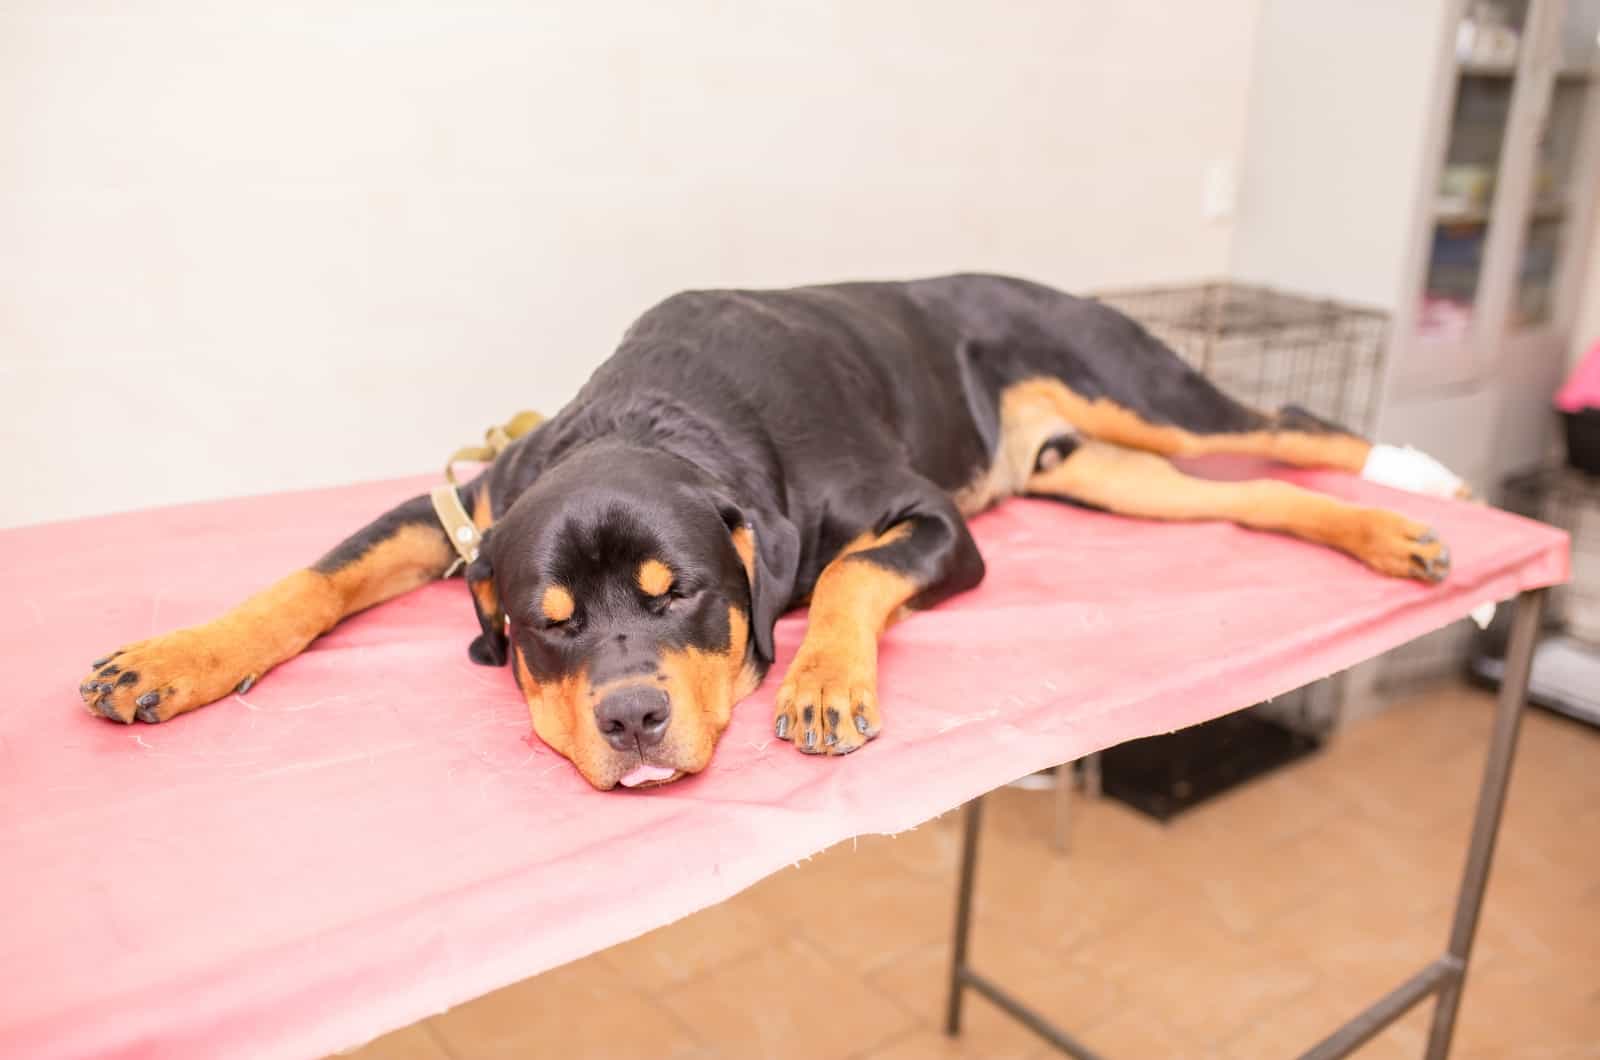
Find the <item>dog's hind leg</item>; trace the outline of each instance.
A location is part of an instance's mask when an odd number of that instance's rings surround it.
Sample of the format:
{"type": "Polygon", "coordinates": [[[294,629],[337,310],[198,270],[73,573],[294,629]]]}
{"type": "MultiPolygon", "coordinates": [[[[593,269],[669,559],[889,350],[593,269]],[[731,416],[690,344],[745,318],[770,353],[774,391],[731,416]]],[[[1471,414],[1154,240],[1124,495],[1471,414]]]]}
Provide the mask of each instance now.
{"type": "Polygon", "coordinates": [[[1425,525],[1386,510],[1360,507],[1276,480],[1216,481],[1189,476],[1157,454],[1092,440],[1076,445],[1046,446],[1025,493],[1074,501],[1119,514],[1157,520],[1228,520],[1250,528],[1284,533],[1346,552],[1380,573],[1429,581],[1441,581],[1449,569],[1449,551],[1425,525]]]}
{"type": "Polygon", "coordinates": [[[1002,393],[1002,410],[1044,406],[1083,435],[1126,448],[1172,457],[1232,454],[1256,456],[1296,466],[1362,472],[1372,448],[1371,443],[1291,405],[1272,416],[1238,404],[1193,372],[1171,385],[1158,388],[1151,409],[1139,411],[1102,395],[1090,400],[1057,378],[1033,377],[1011,385],[1002,393]]]}
{"type": "MultiPolygon", "coordinates": [[[[247,688],[272,667],[296,655],[343,618],[441,577],[457,558],[426,495],[399,505],[342,543],[313,565],[288,575],[212,621],[130,644],[97,661],[78,691],[91,712],[119,722],[160,722],[247,688]]],[[[487,500],[482,479],[457,491],[478,522],[487,521],[487,500]]]]}

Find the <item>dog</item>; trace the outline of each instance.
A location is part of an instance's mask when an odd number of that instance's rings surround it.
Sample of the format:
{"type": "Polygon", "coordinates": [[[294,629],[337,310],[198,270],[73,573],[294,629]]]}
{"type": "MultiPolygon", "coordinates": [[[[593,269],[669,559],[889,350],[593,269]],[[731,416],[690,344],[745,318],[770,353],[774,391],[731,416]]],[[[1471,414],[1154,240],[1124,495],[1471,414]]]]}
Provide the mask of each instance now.
{"type": "MultiPolygon", "coordinates": [[[[454,495],[483,539],[464,575],[482,630],[468,651],[479,664],[510,665],[538,735],[599,790],[661,784],[705,769],[734,706],[761,683],[774,660],[774,624],[785,611],[809,602],[809,629],[777,692],[773,732],[805,754],[846,755],[863,748],[885,725],[876,678],[878,637],[892,621],[978,585],[986,568],[964,520],[1012,495],[1044,497],[1147,520],[1225,520],[1338,549],[1383,575],[1438,581],[1449,571],[1449,550],[1425,525],[1387,510],[1359,507],[1276,480],[1215,482],[1184,474],[1168,458],[1218,453],[1247,454],[1298,466],[1361,472],[1375,447],[1353,433],[1292,406],[1262,413],[1228,397],[1135,322],[1107,306],[1014,277],[960,275],[911,281],[679,293],[643,314],[568,406],[508,448],[454,495]]],[[[121,723],[164,722],[248,686],[348,616],[454,572],[456,553],[434,504],[424,495],[384,513],[308,568],[294,572],[213,621],[129,645],[97,661],[79,691],[90,712],[121,723]]]]}

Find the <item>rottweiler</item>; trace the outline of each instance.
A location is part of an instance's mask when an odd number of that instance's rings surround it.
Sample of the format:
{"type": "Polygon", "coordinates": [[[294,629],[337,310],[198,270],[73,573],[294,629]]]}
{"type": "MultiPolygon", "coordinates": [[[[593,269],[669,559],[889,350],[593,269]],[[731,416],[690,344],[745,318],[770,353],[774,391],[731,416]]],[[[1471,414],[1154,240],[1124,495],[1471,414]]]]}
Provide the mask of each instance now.
{"type": "MultiPolygon", "coordinates": [[[[862,282],[778,290],[712,290],[676,294],[642,315],[567,407],[511,446],[456,494],[484,539],[464,573],[482,630],[469,649],[475,662],[511,666],[538,735],[600,789],[661,783],[705,769],[734,706],[758,686],[774,660],[774,622],[790,608],[809,602],[809,628],[776,696],[774,734],[806,754],[845,755],[863,748],[885,725],[876,677],[878,637],[892,621],[978,585],[986,568],[964,520],[1014,494],[1050,498],[1147,520],[1226,520],[1336,548],[1384,575],[1439,581],[1449,569],[1449,552],[1427,526],[1390,511],[1353,505],[1276,480],[1212,481],[1184,474],[1168,458],[1227,452],[1360,473],[1373,447],[1359,436],[1292,406],[1268,414],[1232,400],[1134,321],[1106,305],[1013,277],[961,275],[902,282],[862,282]]],[[[454,572],[456,553],[427,495],[389,511],[323,556],[210,622],[126,646],[98,661],[79,691],[91,712],[117,722],[163,722],[248,686],[347,616],[454,572]]]]}

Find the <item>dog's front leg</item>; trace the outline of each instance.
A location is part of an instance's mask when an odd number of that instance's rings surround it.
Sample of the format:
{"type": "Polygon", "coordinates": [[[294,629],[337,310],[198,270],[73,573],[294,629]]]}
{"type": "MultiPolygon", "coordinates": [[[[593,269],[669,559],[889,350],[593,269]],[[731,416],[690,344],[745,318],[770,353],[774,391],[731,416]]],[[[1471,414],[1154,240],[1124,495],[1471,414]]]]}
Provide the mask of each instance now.
{"type": "Polygon", "coordinates": [[[813,590],[807,634],[778,692],[774,733],[805,753],[842,755],[854,752],[879,733],[882,725],[877,686],[878,637],[904,607],[926,607],[977,584],[983,576],[983,562],[959,512],[930,483],[909,509],[905,506],[849,543],[823,570],[813,590]]]}
{"type": "MultiPolygon", "coordinates": [[[[355,534],[311,567],[290,574],[212,621],[129,644],[97,661],[78,691],[90,712],[118,722],[161,722],[244,689],[275,665],[295,656],[343,618],[440,577],[456,556],[426,495],[395,508],[355,534]]],[[[482,493],[472,485],[462,489],[464,503],[473,504],[482,493]]]]}

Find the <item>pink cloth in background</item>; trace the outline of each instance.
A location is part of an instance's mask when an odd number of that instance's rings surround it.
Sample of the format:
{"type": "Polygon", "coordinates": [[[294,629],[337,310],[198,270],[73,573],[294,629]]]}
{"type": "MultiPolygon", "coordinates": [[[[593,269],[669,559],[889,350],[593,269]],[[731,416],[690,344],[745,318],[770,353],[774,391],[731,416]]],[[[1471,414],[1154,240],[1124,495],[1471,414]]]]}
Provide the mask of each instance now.
{"type": "Polygon", "coordinates": [[[1563,412],[1574,413],[1584,408],[1600,408],[1600,341],[1591,347],[1573,370],[1557,394],[1555,405],[1563,412]]]}
{"type": "Polygon", "coordinates": [[[803,614],[780,623],[775,675],[739,709],[707,773],[657,790],[600,794],[536,740],[509,672],[468,662],[475,621],[461,581],[436,584],[349,621],[253,688],[164,726],[119,726],[87,715],[75,693],[91,659],[127,642],[200,620],[319,554],[384,508],[433,484],[429,478],[198,505],[0,532],[1,638],[7,689],[0,725],[0,1054],[8,1057],[310,1057],[348,1046],[692,913],[850,835],[904,830],[1018,776],[1129,739],[1191,725],[1297,687],[1463,616],[1476,604],[1566,579],[1565,535],[1487,508],[1404,495],[1333,473],[1276,473],[1343,496],[1390,505],[1435,524],[1454,552],[1455,573],[1440,587],[1383,578],[1331,551],[1218,523],[1162,526],[1041,502],[1013,502],[973,522],[990,570],[981,588],[891,629],[880,662],[886,734],[851,758],[804,757],[770,737],[772,690],[805,630],[803,614]]]}

